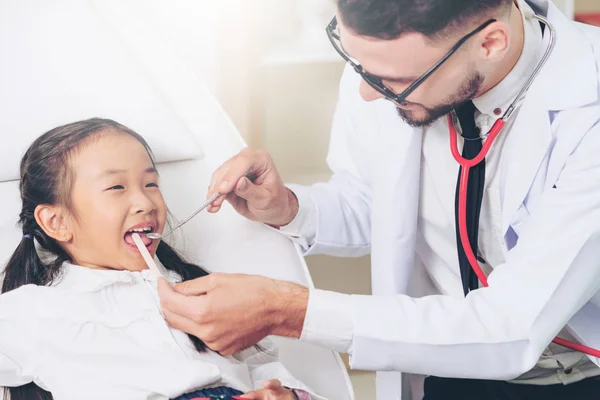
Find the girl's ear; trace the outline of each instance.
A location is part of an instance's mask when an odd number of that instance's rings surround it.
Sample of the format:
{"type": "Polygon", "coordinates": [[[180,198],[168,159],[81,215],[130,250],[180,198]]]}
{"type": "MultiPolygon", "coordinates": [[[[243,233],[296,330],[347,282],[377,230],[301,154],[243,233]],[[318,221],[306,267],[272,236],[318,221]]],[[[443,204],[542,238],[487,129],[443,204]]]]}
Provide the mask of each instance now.
{"type": "Polygon", "coordinates": [[[43,204],[37,206],[34,212],[34,216],[38,224],[47,235],[59,242],[68,243],[73,239],[73,232],[70,226],[67,211],[62,207],[43,204]]]}

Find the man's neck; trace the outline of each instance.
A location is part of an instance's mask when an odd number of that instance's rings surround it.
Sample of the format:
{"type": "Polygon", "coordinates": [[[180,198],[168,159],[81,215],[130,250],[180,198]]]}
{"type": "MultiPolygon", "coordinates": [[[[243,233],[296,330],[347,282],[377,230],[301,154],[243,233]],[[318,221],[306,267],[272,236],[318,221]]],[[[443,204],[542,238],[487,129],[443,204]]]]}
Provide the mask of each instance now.
{"type": "Polygon", "coordinates": [[[510,73],[517,63],[524,49],[524,41],[525,37],[524,28],[521,12],[518,8],[516,4],[513,3],[509,21],[511,33],[512,31],[510,46],[506,55],[496,70],[487,77],[480,91],[479,95],[483,94],[492,89],[498,84],[510,73]]]}

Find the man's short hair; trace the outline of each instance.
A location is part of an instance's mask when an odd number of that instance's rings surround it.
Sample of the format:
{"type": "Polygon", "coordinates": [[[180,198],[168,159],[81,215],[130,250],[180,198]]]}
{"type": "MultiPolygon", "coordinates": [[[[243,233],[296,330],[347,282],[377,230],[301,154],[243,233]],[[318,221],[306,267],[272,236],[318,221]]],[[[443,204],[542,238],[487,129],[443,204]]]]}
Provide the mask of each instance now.
{"type": "MultiPolygon", "coordinates": [[[[407,32],[420,33],[429,38],[451,35],[454,30],[458,30],[479,17],[490,16],[504,9],[508,10],[513,0],[336,0],[343,24],[357,34],[387,40],[395,39],[407,32]]],[[[486,22],[482,20],[478,23],[486,22]]]]}

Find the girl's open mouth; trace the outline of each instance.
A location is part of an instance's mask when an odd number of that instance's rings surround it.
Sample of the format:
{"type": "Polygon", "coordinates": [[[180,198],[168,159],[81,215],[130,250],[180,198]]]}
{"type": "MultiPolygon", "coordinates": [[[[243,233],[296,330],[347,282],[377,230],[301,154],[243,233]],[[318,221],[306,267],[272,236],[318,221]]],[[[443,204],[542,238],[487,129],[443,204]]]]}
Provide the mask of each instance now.
{"type": "Polygon", "coordinates": [[[124,240],[131,249],[139,253],[139,250],[136,245],[132,237],[133,233],[138,233],[142,241],[148,250],[150,252],[153,242],[153,240],[147,237],[147,233],[153,232],[153,228],[150,226],[146,226],[148,227],[144,227],[132,229],[126,232],[124,236],[124,240]]]}

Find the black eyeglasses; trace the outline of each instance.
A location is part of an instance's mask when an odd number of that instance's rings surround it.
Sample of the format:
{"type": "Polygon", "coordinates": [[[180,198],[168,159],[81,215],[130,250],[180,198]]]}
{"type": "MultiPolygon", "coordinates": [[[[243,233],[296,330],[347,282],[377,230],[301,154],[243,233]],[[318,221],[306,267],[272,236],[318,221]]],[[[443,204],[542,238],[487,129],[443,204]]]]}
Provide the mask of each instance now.
{"type": "Polygon", "coordinates": [[[399,105],[406,105],[406,98],[424,82],[429,77],[449,58],[470,38],[478,33],[492,23],[496,21],[495,19],[490,19],[480,26],[459,40],[444,57],[420,77],[412,83],[409,87],[399,94],[395,93],[384,85],[381,78],[365,72],[360,64],[356,63],[346,54],[342,48],[339,33],[336,32],[337,26],[337,20],[335,15],[326,28],[329,39],[333,46],[343,59],[353,67],[354,69],[370,86],[388,99],[399,105]]]}

